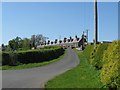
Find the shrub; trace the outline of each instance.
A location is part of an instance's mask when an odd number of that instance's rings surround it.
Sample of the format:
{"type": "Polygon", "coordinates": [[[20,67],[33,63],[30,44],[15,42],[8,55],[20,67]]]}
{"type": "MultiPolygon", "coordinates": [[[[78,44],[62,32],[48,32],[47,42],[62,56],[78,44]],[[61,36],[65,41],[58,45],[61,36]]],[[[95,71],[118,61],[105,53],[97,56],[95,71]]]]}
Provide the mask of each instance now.
{"type": "Polygon", "coordinates": [[[22,64],[34,63],[47,61],[58,58],[58,57],[64,53],[64,49],[60,47],[57,46],[57,47],[52,48],[48,49],[34,50],[23,51],[13,52],[15,53],[9,52],[10,53],[6,52],[3,52],[2,55],[2,61],[3,65],[17,65],[21,63],[22,64]]]}
{"type": "Polygon", "coordinates": [[[100,43],[102,44],[98,44],[96,49],[93,50],[91,54],[90,61],[90,63],[98,69],[101,69],[103,65],[103,54],[107,48],[109,44],[107,43],[100,43]]]}
{"type": "Polygon", "coordinates": [[[8,52],[2,52],[2,65],[9,65],[10,61],[10,56],[8,52]]]}
{"type": "Polygon", "coordinates": [[[103,59],[104,64],[102,69],[101,70],[100,76],[101,80],[102,83],[107,86],[111,88],[113,88],[120,87],[120,58],[119,57],[120,51],[119,44],[120,46],[120,41],[115,41],[113,42],[109,45],[107,50],[106,50],[104,54],[103,59]]]}

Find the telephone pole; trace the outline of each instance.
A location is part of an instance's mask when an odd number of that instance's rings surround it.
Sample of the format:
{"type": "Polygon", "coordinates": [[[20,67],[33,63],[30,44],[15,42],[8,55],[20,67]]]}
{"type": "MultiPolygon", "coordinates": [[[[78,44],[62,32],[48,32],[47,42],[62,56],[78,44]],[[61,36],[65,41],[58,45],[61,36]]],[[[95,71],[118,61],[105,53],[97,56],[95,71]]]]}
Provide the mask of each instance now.
{"type": "Polygon", "coordinates": [[[98,18],[97,5],[97,0],[95,0],[94,5],[94,44],[96,48],[96,45],[98,41],[98,18]]]}

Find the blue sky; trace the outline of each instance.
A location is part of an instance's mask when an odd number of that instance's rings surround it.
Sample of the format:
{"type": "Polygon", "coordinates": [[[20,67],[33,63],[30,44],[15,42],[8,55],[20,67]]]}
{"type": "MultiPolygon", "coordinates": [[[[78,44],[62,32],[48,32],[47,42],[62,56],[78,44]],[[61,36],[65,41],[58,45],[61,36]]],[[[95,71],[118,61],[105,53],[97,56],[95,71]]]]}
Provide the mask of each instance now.
{"type": "MultiPolygon", "coordinates": [[[[87,28],[89,31],[89,42],[91,42],[93,40],[94,36],[94,6],[93,2],[74,2],[76,3],[68,2],[64,3],[60,2],[55,3],[53,2],[46,3],[38,2],[35,3],[31,2],[7,2],[9,3],[4,2],[3,4],[2,2],[2,34],[3,38],[2,39],[3,43],[7,44],[9,40],[14,38],[17,36],[21,37],[22,38],[28,37],[29,38],[34,34],[42,34],[45,36],[49,37],[50,40],[59,39],[59,36],[61,36],[61,39],[65,37],[69,37],[68,38],[71,36],[73,37],[76,35],[81,36],[83,31],[85,31],[87,28]]],[[[98,10],[99,18],[98,16],[99,23],[98,27],[99,33],[99,37],[98,39],[99,41],[108,40],[110,41],[118,39],[118,4],[114,2],[109,3],[107,2],[99,2],[98,5],[98,10]]]]}
{"type": "Polygon", "coordinates": [[[119,1],[118,8],[118,16],[119,14],[118,21],[118,38],[120,41],[120,3],[119,1]]]}

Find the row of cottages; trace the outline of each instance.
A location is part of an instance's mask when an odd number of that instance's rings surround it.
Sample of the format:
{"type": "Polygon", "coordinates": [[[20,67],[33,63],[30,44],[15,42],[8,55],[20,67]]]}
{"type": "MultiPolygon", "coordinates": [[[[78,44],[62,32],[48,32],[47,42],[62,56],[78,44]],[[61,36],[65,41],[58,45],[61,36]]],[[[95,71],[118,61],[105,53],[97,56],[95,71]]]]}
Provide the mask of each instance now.
{"type": "Polygon", "coordinates": [[[56,43],[52,44],[46,45],[48,44],[44,45],[38,46],[38,48],[43,48],[45,46],[53,46],[58,45],[63,47],[67,47],[65,48],[70,47],[77,48],[81,48],[81,49],[87,45],[87,42],[85,38],[83,39],[82,37],[80,40],[80,37],[78,41],[75,37],[72,42],[70,41],[69,43],[68,40],[66,42],[62,41],[63,42],[59,43],[54,44],[56,43]]]}
{"type": "Polygon", "coordinates": [[[86,39],[83,40],[82,38],[78,40],[76,39],[75,38],[72,42],[68,42],[68,41],[64,43],[64,42],[58,45],[60,45],[64,47],[72,47],[77,48],[81,47],[81,48],[87,45],[87,43],[86,39]]]}

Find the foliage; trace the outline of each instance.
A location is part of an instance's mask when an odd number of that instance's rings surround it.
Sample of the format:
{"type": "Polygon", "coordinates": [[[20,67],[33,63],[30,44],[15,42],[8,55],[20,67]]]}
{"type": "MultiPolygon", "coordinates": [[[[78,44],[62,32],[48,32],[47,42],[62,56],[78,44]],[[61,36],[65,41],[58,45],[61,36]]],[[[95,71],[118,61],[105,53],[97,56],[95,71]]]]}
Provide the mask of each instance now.
{"type": "Polygon", "coordinates": [[[104,52],[107,48],[109,44],[107,43],[100,43],[102,44],[98,44],[96,48],[96,49],[93,50],[90,57],[90,64],[91,64],[97,68],[97,69],[101,69],[103,64],[103,54],[104,52]]]}
{"type": "Polygon", "coordinates": [[[107,86],[111,88],[113,88],[120,87],[120,55],[119,57],[120,53],[120,48],[119,44],[120,46],[120,41],[115,41],[113,42],[109,45],[107,50],[106,50],[104,54],[103,59],[104,64],[100,74],[101,80],[102,83],[107,86]]]}
{"type": "Polygon", "coordinates": [[[23,39],[17,36],[17,37],[9,41],[7,46],[4,46],[4,44],[2,44],[3,49],[2,47],[3,51],[10,51],[11,48],[12,51],[19,50],[27,50],[32,48],[33,47],[36,49],[37,46],[40,45],[44,44],[46,42],[46,38],[47,40],[48,38],[43,36],[42,34],[37,34],[39,35],[32,35],[30,39],[28,38],[23,38],[23,39]]]}
{"type": "Polygon", "coordinates": [[[18,49],[21,50],[26,50],[30,49],[30,39],[26,38],[22,39],[21,43],[22,41],[22,47],[18,49]]]}
{"type": "Polygon", "coordinates": [[[2,51],[11,51],[10,45],[6,45],[3,44],[1,45],[2,51]]]}
{"type": "Polygon", "coordinates": [[[26,64],[22,64],[15,66],[11,66],[7,65],[3,66],[0,66],[0,70],[18,70],[25,69],[38,67],[52,63],[62,59],[64,57],[65,53],[64,54],[59,57],[59,58],[48,61],[37,63],[32,63],[26,64]]]}
{"type": "Polygon", "coordinates": [[[46,61],[50,61],[50,60],[58,58],[58,57],[64,53],[64,49],[60,47],[53,47],[55,48],[48,49],[34,50],[21,51],[13,52],[3,52],[2,55],[2,62],[3,60],[2,64],[5,65],[17,65],[21,63],[21,64],[36,63],[46,61]]]}
{"type": "Polygon", "coordinates": [[[9,41],[9,45],[12,50],[18,50],[16,49],[21,48],[21,43],[22,45],[21,40],[21,38],[17,36],[16,38],[9,41]]]}
{"type": "Polygon", "coordinates": [[[10,51],[9,46],[13,51],[17,50],[30,49],[30,39],[26,38],[22,39],[21,38],[17,36],[15,39],[10,40],[8,46],[7,46],[5,51],[10,51]]]}

